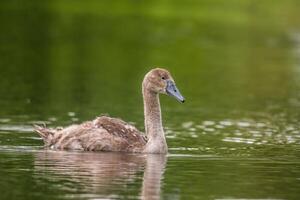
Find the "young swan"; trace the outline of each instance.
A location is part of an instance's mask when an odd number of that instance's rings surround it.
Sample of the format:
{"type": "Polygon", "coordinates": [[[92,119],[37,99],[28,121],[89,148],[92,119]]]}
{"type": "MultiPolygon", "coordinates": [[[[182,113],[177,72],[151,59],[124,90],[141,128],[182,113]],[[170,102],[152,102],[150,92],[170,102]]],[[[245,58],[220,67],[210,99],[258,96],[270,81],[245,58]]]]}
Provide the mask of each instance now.
{"type": "Polygon", "coordinates": [[[151,153],[167,153],[167,145],[162,125],[160,104],[159,99],[159,93],[175,97],[179,102],[184,102],[185,100],[176,87],[173,79],[168,71],[159,67],[148,72],[145,76],[142,84],[142,88],[144,104],[144,108],[145,128],[146,136],[143,134],[133,126],[119,119],[105,116],[98,117],[92,121],[88,121],[78,125],[72,125],[65,128],[58,128],[54,129],[37,126],[35,126],[35,130],[43,139],[46,147],[59,150],[74,150],[97,151],[113,151],[128,152],[151,153]]]}

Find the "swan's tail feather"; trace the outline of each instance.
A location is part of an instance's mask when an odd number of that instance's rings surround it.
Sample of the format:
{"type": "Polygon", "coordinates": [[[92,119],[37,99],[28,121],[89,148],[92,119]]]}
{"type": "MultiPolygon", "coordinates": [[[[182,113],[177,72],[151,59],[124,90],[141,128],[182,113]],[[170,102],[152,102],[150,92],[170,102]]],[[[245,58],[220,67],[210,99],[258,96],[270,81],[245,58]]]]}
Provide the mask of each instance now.
{"type": "Polygon", "coordinates": [[[34,125],[35,131],[36,132],[38,133],[43,140],[45,144],[46,145],[50,145],[53,137],[55,133],[56,132],[52,129],[46,128],[46,126],[42,127],[44,126],[34,125]]]}

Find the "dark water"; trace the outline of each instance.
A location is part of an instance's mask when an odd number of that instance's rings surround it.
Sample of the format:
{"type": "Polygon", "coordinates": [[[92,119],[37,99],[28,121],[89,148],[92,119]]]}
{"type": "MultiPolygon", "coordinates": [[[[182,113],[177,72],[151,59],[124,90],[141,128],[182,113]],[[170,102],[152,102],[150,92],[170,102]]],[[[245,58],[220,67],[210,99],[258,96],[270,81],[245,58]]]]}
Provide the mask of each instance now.
{"type": "Polygon", "coordinates": [[[300,4],[298,0],[274,1],[197,0],[177,1],[137,1],[131,0],[99,1],[93,0],[79,1],[55,0],[51,1],[15,0],[1,0],[0,6],[0,199],[158,199],[265,199],[300,199],[300,4]],[[32,124],[44,122],[51,127],[83,122],[104,113],[135,123],[139,129],[143,129],[143,115],[140,83],[145,73],[153,66],[167,66],[172,73],[187,101],[182,105],[165,96],[161,97],[164,123],[169,149],[169,156],[120,154],[116,153],[60,152],[43,150],[41,141],[33,131],[32,124]]]}

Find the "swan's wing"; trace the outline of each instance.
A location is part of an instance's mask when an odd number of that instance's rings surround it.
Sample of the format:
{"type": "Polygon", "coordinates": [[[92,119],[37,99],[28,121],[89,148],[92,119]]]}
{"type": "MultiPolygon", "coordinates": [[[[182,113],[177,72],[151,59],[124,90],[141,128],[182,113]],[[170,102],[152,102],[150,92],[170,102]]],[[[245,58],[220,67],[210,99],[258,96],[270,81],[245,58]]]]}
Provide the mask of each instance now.
{"type": "Polygon", "coordinates": [[[147,140],[146,136],[142,133],[136,128],[132,125],[122,120],[117,118],[113,118],[105,116],[100,116],[102,117],[97,117],[93,122],[93,126],[97,127],[98,128],[104,128],[109,133],[117,137],[120,137],[125,139],[129,141],[140,140],[141,143],[145,142],[146,144],[147,140]]]}

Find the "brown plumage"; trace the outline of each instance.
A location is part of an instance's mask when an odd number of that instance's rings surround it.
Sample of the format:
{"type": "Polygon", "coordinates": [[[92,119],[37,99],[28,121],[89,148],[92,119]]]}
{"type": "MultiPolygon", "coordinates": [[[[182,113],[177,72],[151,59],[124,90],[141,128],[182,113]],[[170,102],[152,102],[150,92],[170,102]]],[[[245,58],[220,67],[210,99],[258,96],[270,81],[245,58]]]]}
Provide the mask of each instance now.
{"type": "Polygon", "coordinates": [[[88,121],[78,125],[72,125],[65,128],[57,128],[53,129],[39,126],[35,126],[35,130],[43,139],[46,147],[59,150],[73,150],[96,151],[109,151],[132,152],[157,153],[167,153],[167,146],[162,125],[159,98],[159,93],[167,94],[174,97],[179,101],[184,102],[184,99],[176,87],[174,82],[170,74],[167,70],[156,68],[147,73],[142,84],[144,104],[145,130],[147,137],[141,133],[138,129],[120,119],[103,116],[98,117],[92,121],[88,121]]]}

